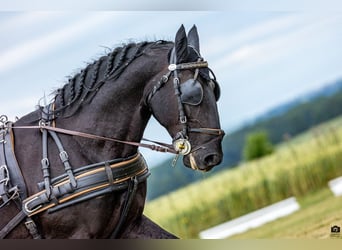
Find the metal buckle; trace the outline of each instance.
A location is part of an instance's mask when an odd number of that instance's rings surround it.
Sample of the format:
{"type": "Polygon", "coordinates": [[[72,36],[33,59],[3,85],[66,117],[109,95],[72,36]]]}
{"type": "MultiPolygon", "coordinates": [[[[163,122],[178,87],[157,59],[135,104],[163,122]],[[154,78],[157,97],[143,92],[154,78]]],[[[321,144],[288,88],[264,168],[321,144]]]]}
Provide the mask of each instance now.
{"type": "Polygon", "coordinates": [[[6,129],[6,126],[8,122],[8,117],[5,115],[0,115],[0,128],[2,129],[6,129]]]}
{"type": "Polygon", "coordinates": [[[7,129],[0,127],[0,135],[2,138],[1,137],[0,143],[1,143],[5,144],[6,142],[5,137],[7,133],[7,129]]]}
{"type": "Polygon", "coordinates": [[[49,162],[48,158],[44,158],[41,160],[41,164],[43,169],[47,169],[49,166],[49,162]]]}
{"type": "Polygon", "coordinates": [[[189,154],[191,151],[191,143],[186,139],[180,138],[182,139],[178,139],[173,142],[174,149],[179,153],[177,154],[185,155],[189,154]]]}
{"type": "Polygon", "coordinates": [[[164,83],[168,82],[169,78],[169,74],[166,74],[162,76],[161,81],[164,83]]]}
{"type": "Polygon", "coordinates": [[[64,149],[64,151],[61,151],[59,155],[62,162],[65,163],[63,162],[68,161],[69,158],[67,153],[64,149]]]}
{"type": "Polygon", "coordinates": [[[10,200],[14,199],[19,198],[19,190],[17,186],[12,187],[14,188],[9,189],[8,193],[11,194],[10,199],[10,200]]]}
{"type": "Polygon", "coordinates": [[[29,228],[36,227],[36,224],[32,221],[34,220],[28,220],[24,222],[26,227],[29,228]]]}
{"type": "Polygon", "coordinates": [[[182,116],[178,119],[180,119],[180,123],[182,124],[186,124],[187,122],[187,117],[186,116],[182,116]]]}
{"type": "Polygon", "coordinates": [[[3,193],[5,194],[0,195],[0,208],[1,208],[9,204],[9,202],[20,197],[19,192],[19,190],[17,186],[16,186],[3,193]]]}
{"type": "Polygon", "coordinates": [[[4,183],[4,184],[6,187],[9,181],[9,173],[8,169],[6,165],[2,165],[1,167],[0,165],[0,171],[4,170],[4,178],[0,180],[0,184],[3,183],[4,183]]]}
{"type": "Polygon", "coordinates": [[[173,71],[177,69],[177,65],[175,64],[170,64],[168,67],[169,72],[170,71],[173,71]]]}
{"type": "Polygon", "coordinates": [[[29,215],[35,212],[41,208],[44,206],[42,205],[40,205],[32,209],[29,209],[28,205],[32,202],[37,199],[39,199],[39,197],[37,196],[27,202],[25,202],[24,207],[24,209],[25,213],[29,215]]]}

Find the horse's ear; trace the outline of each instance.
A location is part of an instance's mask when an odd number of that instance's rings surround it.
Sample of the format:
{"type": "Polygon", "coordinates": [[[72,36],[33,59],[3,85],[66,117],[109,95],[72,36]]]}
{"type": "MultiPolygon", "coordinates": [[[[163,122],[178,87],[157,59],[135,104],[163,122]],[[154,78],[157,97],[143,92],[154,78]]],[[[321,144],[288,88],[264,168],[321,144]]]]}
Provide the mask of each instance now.
{"type": "Polygon", "coordinates": [[[177,61],[177,63],[181,63],[187,60],[188,54],[188,43],[186,34],[185,29],[183,25],[181,25],[181,26],[177,32],[175,38],[175,50],[177,61]]]}
{"type": "Polygon", "coordinates": [[[200,53],[199,42],[199,36],[197,30],[197,28],[194,24],[193,26],[189,32],[188,35],[188,41],[189,45],[196,49],[198,53],[200,53]]]}

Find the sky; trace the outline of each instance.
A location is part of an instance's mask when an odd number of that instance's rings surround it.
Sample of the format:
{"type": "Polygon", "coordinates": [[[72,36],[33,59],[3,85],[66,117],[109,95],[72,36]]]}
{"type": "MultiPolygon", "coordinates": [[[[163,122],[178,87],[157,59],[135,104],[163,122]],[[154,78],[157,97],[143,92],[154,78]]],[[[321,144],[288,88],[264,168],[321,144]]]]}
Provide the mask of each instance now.
{"type": "MultiPolygon", "coordinates": [[[[258,7],[246,8],[252,2],[247,0],[241,1],[240,7],[229,0],[230,5],[220,9],[218,4],[214,9],[184,7],[181,11],[174,7],[169,10],[165,7],[153,8],[141,7],[129,11],[129,6],[118,10],[111,8],[110,1],[98,1],[103,4],[95,8],[87,5],[88,1],[83,2],[84,9],[79,10],[72,6],[61,8],[54,6],[41,8],[14,4],[19,1],[4,2],[0,8],[0,82],[1,86],[0,95],[1,102],[0,113],[5,114],[13,120],[15,116],[20,117],[34,110],[40,99],[65,83],[68,76],[73,74],[111,49],[128,41],[156,40],[160,39],[173,40],[176,32],[182,23],[188,31],[196,23],[200,38],[201,53],[215,73],[222,91],[218,106],[222,127],[228,134],[243,123],[259,115],[280,104],[342,78],[342,10],[333,9],[328,3],[323,10],[318,4],[306,10],[301,3],[295,8],[276,8],[266,4],[263,10],[258,7]]],[[[171,139],[166,131],[152,118],[145,132],[145,137],[170,143],[171,139]]],[[[170,155],[141,149],[149,165],[153,166],[170,155]]],[[[40,2],[36,0],[30,3],[40,2]]]]}

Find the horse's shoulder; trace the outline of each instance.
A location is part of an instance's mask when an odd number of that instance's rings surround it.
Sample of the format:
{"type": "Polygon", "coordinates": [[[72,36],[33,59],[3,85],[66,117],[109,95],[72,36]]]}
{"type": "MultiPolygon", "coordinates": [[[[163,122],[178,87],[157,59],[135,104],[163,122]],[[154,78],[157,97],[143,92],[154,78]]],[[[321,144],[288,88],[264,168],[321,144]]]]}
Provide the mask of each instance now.
{"type": "Polygon", "coordinates": [[[29,113],[18,119],[15,123],[15,125],[38,125],[38,123],[41,117],[41,112],[38,110],[36,110],[29,113]]]}

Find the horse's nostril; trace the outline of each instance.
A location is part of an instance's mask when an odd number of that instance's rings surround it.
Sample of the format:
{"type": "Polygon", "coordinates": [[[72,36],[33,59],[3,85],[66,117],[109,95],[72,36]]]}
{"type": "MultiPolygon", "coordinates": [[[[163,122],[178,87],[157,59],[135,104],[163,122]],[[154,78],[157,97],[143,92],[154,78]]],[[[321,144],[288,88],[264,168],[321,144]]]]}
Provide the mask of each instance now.
{"type": "Polygon", "coordinates": [[[218,165],[221,161],[221,157],[217,154],[211,154],[207,155],[204,159],[204,163],[205,161],[206,166],[213,166],[218,165]]]}

